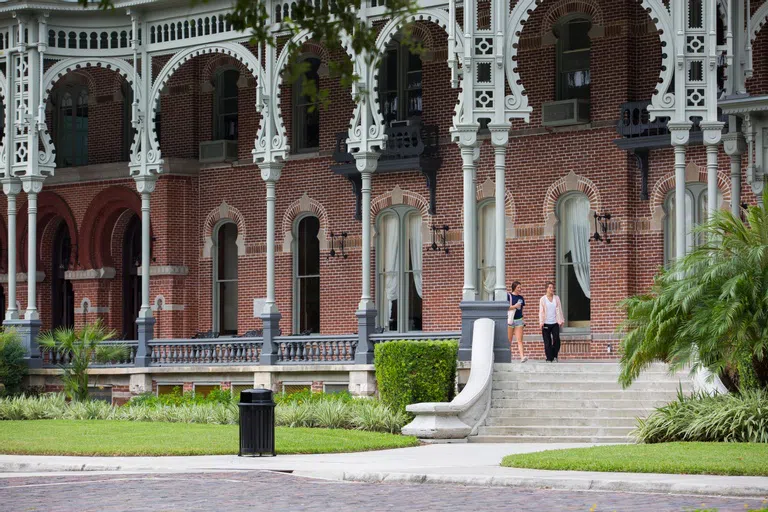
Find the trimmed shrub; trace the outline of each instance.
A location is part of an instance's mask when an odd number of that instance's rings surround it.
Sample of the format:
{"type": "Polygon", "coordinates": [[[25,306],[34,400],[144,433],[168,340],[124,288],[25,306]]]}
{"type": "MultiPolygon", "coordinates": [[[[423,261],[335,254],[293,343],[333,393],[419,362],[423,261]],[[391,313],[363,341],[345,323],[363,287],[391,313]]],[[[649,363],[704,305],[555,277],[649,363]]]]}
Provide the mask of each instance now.
{"type": "Polygon", "coordinates": [[[15,395],[21,391],[21,383],[27,371],[27,367],[24,361],[25,351],[24,347],[16,331],[12,329],[8,329],[0,332],[0,385],[0,396],[9,395],[15,395]]]}
{"type": "Polygon", "coordinates": [[[768,390],[748,390],[737,394],[715,395],[697,394],[687,397],[680,394],[677,400],[657,409],[646,420],[638,419],[638,428],[632,433],[640,442],[651,443],[686,441],[715,442],[741,442],[768,443],[768,390]]]}
{"type": "Polygon", "coordinates": [[[456,376],[458,343],[454,341],[422,341],[404,340],[376,344],[374,353],[375,369],[379,393],[382,402],[394,410],[404,413],[406,405],[423,402],[446,402],[452,400],[454,393],[454,385],[456,376]]]}

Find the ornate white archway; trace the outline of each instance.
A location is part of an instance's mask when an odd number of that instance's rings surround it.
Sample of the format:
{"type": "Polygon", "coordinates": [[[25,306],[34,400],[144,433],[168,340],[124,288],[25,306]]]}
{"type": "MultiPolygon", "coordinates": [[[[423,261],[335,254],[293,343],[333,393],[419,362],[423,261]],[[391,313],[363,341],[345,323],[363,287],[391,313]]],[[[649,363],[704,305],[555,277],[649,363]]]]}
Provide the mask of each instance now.
{"type": "MultiPolygon", "coordinates": [[[[150,128],[154,135],[154,127],[155,115],[160,98],[160,93],[174,73],[185,63],[197,56],[216,53],[229,55],[243,64],[256,79],[257,83],[261,84],[264,71],[256,56],[241,44],[222,42],[223,43],[204,44],[184,49],[173,55],[160,71],[152,86],[149,102],[151,119],[150,128]]],[[[151,149],[159,152],[159,143],[153,135],[150,139],[151,149]]]]}
{"type": "MultiPolygon", "coordinates": [[[[662,69],[660,73],[660,81],[652,98],[649,110],[652,116],[674,116],[675,98],[673,93],[669,91],[674,71],[672,60],[674,56],[673,22],[670,13],[661,0],[638,0],[649,15],[657,28],[662,45],[662,69]]],[[[527,97],[517,69],[517,58],[520,39],[525,23],[536,8],[541,4],[544,0],[521,0],[515,4],[508,18],[505,37],[505,52],[507,81],[512,93],[504,100],[508,113],[520,113],[519,117],[527,117],[526,113],[530,111],[527,97]]]]}

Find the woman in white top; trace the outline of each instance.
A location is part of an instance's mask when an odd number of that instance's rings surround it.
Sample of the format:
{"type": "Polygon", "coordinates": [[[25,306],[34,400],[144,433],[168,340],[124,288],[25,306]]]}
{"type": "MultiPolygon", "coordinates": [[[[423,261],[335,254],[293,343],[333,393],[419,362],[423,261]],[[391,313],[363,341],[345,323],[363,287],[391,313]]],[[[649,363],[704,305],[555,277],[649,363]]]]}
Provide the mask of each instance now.
{"type": "Polygon", "coordinates": [[[560,329],[564,323],[564,318],[560,298],[554,293],[555,287],[554,282],[546,282],[546,294],[541,297],[539,308],[539,322],[543,337],[546,360],[549,362],[557,361],[560,348],[560,329]]]}

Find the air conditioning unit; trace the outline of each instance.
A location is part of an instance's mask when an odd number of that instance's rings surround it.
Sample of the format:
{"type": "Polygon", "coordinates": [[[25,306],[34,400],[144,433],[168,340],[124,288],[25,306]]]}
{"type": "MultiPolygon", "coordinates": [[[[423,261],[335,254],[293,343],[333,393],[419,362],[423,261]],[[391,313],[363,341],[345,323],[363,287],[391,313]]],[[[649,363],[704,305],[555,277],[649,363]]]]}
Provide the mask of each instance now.
{"type": "Polygon", "coordinates": [[[542,126],[562,126],[588,123],[590,120],[590,101],[585,99],[572,99],[545,103],[542,106],[542,126]]]}
{"type": "Polygon", "coordinates": [[[217,140],[213,141],[201,142],[199,148],[199,159],[200,163],[217,163],[237,160],[238,154],[238,145],[236,140],[217,140]]]}

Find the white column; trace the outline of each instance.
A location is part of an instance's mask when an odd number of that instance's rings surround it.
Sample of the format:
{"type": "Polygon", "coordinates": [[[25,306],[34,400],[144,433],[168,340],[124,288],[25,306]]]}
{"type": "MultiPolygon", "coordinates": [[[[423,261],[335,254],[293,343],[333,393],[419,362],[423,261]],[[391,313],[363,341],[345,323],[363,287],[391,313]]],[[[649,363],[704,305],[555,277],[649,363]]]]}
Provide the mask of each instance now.
{"type": "Polygon", "coordinates": [[[686,146],[679,144],[674,146],[675,162],[675,211],[676,231],[675,235],[676,249],[676,259],[684,258],[686,251],[686,228],[685,221],[686,217],[685,198],[686,192],[685,169],[686,165],[685,160],[686,146]]]}
{"type": "Polygon", "coordinates": [[[507,301],[506,286],[505,256],[506,252],[506,227],[505,196],[506,192],[505,177],[506,149],[508,141],[508,127],[504,126],[501,130],[491,127],[495,161],[495,247],[495,263],[496,279],[494,297],[496,301],[507,301]]]}
{"type": "MultiPolygon", "coordinates": [[[[27,269],[28,273],[27,286],[27,295],[28,301],[25,316],[25,320],[39,320],[39,315],[36,306],[36,287],[37,281],[36,277],[37,271],[37,249],[36,245],[37,199],[38,191],[31,190],[27,191],[28,201],[28,254],[27,269]]],[[[25,185],[25,192],[27,187],[25,185]]]]}
{"type": "Polygon", "coordinates": [[[463,223],[464,267],[464,283],[462,297],[464,301],[475,301],[477,296],[476,276],[477,272],[476,255],[477,251],[476,192],[475,178],[476,174],[475,153],[476,149],[474,145],[468,145],[460,144],[463,173],[463,206],[464,210],[463,223]]]}
{"type": "Polygon", "coordinates": [[[275,298],[275,219],[276,183],[273,179],[266,182],[266,298],[265,311],[273,312],[277,310],[275,298]]]}
{"type": "Polygon", "coordinates": [[[151,194],[147,190],[141,193],[141,224],[142,231],[141,236],[142,268],[142,279],[141,284],[142,298],[142,302],[139,315],[142,317],[151,317],[152,313],[150,303],[150,294],[151,242],[150,206],[151,202],[151,194]]]}
{"type": "Polygon", "coordinates": [[[354,154],[356,162],[356,167],[361,174],[361,187],[362,259],[361,263],[362,279],[361,299],[357,311],[371,310],[375,308],[375,301],[372,297],[371,289],[372,261],[372,249],[371,190],[372,176],[376,169],[380,154],[376,152],[360,152],[354,154]]]}
{"type": "Polygon", "coordinates": [[[372,255],[371,246],[372,242],[371,238],[371,194],[372,172],[361,172],[361,203],[362,235],[362,284],[361,297],[358,309],[362,310],[367,309],[370,304],[374,302],[371,296],[372,255]]]}
{"type": "Polygon", "coordinates": [[[266,186],[266,299],[262,314],[267,315],[274,315],[279,313],[275,298],[275,217],[276,183],[280,177],[283,164],[280,162],[273,161],[271,162],[264,162],[259,164],[262,178],[266,186]]]}
{"type": "MultiPolygon", "coordinates": [[[[738,218],[741,214],[741,185],[742,163],[742,156],[746,149],[745,139],[741,133],[733,131],[723,136],[723,147],[725,152],[730,158],[731,199],[731,213],[738,218]]],[[[730,126],[736,126],[736,121],[735,116],[731,116],[730,121],[730,126]]]]}
{"type": "Polygon", "coordinates": [[[17,293],[16,289],[17,259],[16,234],[17,214],[17,206],[16,201],[18,193],[21,191],[21,184],[18,180],[4,179],[3,184],[4,191],[7,197],[8,209],[8,272],[8,306],[5,315],[6,320],[19,320],[19,313],[17,309],[17,293]]]}
{"type": "Polygon", "coordinates": [[[715,212],[719,207],[717,195],[718,187],[717,171],[718,167],[718,145],[711,144],[706,146],[707,162],[707,210],[708,218],[711,218],[715,212]]]}

